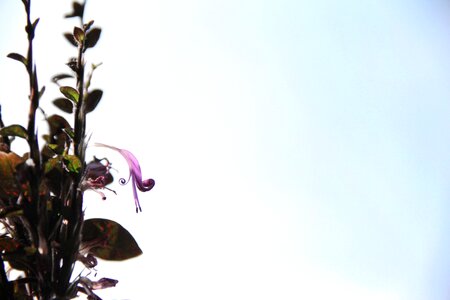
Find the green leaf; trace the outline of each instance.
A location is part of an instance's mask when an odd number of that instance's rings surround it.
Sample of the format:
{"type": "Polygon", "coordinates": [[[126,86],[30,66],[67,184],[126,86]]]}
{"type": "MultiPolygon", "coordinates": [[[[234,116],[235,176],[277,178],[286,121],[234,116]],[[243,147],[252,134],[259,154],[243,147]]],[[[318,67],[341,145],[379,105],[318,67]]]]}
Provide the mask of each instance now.
{"type": "Polygon", "coordinates": [[[21,62],[26,66],[27,66],[27,59],[23,56],[21,54],[15,53],[9,53],[7,56],[7,57],[18,61],[21,62]]]}
{"type": "Polygon", "coordinates": [[[58,98],[53,101],[53,103],[54,105],[63,111],[67,113],[72,113],[73,111],[73,102],[69,100],[66,98],[58,98]]]}
{"type": "MultiPolygon", "coordinates": [[[[56,168],[59,169],[61,165],[61,161],[60,157],[53,157],[55,158],[51,158],[45,163],[44,168],[44,174],[46,174],[50,172],[51,171],[56,168]]],[[[52,145],[47,145],[51,148],[52,145]]],[[[52,146],[56,146],[58,145],[54,145],[52,146]]]]}
{"type": "Polygon", "coordinates": [[[99,258],[107,260],[119,261],[133,258],[142,254],[142,251],[133,237],[126,229],[116,222],[111,220],[99,218],[85,220],[84,222],[82,234],[82,242],[91,245],[95,245],[89,250],[93,255],[99,258]]]}
{"type": "Polygon", "coordinates": [[[0,135],[5,136],[15,136],[20,137],[26,139],[28,138],[28,134],[26,129],[23,126],[19,125],[9,125],[11,126],[4,127],[1,129],[0,130],[0,135]]]}
{"type": "Polygon", "coordinates": [[[60,87],[60,90],[63,95],[70,100],[71,100],[76,103],[78,102],[79,98],[79,94],[77,90],[71,87],[67,86],[62,86],[64,87],[60,87]]]}
{"type": "Polygon", "coordinates": [[[86,113],[90,113],[91,112],[96,108],[102,97],[103,93],[103,91],[98,89],[96,89],[88,93],[86,100],[85,109],[86,109],[86,113]]]}
{"type": "Polygon", "coordinates": [[[82,29],[78,27],[74,27],[73,34],[73,36],[80,46],[82,44],[85,38],[85,34],[83,30],[82,29]]]}
{"type": "Polygon", "coordinates": [[[97,28],[93,28],[88,32],[87,33],[85,43],[85,47],[87,48],[91,48],[95,46],[97,43],[100,37],[101,33],[101,29],[96,27],[97,28]]]}
{"type": "Polygon", "coordinates": [[[80,160],[77,156],[73,155],[69,155],[67,154],[63,156],[65,165],[69,172],[75,173],[79,173],[80,170],[82,165],[80,160]]]}

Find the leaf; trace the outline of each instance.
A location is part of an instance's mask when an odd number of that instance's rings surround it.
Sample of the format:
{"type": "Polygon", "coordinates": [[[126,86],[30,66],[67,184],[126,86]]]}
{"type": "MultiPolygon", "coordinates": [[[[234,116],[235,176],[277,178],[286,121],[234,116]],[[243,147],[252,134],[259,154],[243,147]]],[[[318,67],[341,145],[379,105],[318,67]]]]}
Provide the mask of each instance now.
{"type": "Polygon", "coordinates": [[[64,87],[60,87],[60,90],[63,95],[74,102],[77,103],[79,99],[79,94],[77,90],[71,87],[67,86],[62,86],[64,87]]]}
{"type": "Polygon", "coordinates": [[[0,135],[5,136],[15,136],[20,137],[26,139],[28,138],[28,134],[26,129],[23,126],[19,125],[9,125],[11,126],[4,127],[1,129],[0,130],[0,135]]]}
{"type": "Polygon", "coordinates": [[[116,222],[111,220],[99,218],[88,219],[83,222],[82,242],[88,244],[95,245],[89,250],[93,255],[99,258],[107,260],[119,261],[133,258],[142,254],[142,251],[133,237],[126,229],[116,222]]]}
{"type": "Polygon", "coordinates": [[[69,74],[68,74],[60,73],[62,74],[58,74],[52,77],[52,81],[55,83],[56,83],[60,80],[68,78],[73,78],[73,76],[69,74]]]}
{"type": "Polygon", "coordinates": [[[16,153],[12,152],[7,153],[0,151],[0,197],[19,196],[20,190],[17,184],[16,173],[16,166],[25,161],[25,158],[20,157],[16,153]]]}
{"type": "Polygon", "coordinates": [[[96,27],[97,28],[93,28],[87,33],[85,42],[85,46],[86,48],[90,48],[94,47],[97,43],[100,37],[101,33],[101,29],[96,27]]]}
{"type": "Polygon", "coordinates": [[[44,174],[46,174],[50,172],[51,171],[56,168],[56,169],[60,169],[61,163],[60,157],[53,157],[55,158],[51,158],[45,163],[44,168],[44,174]]]}
{"type": "Polygon", "coordinates": [[[70,125],[66,119],[59,115],[51,115],[51,116],[47,118],[47,120],[49,127],[49,133],[51,137],[52,137],[61,133],[64,128],[70,128],[70,125]]]}
{"type": "Polygon", "coordinates": [[[27,59],[23,56],[21,54],[15,53],[9,53],[7,56],[7,57],[18,61],[21,62],[26,66],[27,66],[27,59]]]}
{"type": "Polygon", "coordinates": [[[69,43],[76,47],[78,47],[77,41],[75,39],[72,33],[64,33],[64,36],[69,43]]]}
{"type": "Polygon", "coordinates": [[[71,58],[67,64],[65,65],[68,65],[71,70],[77,73],[78,71],[78,66],[77,59],[75,58],[71,58]]]}
{"type": "Polygon", "coordinates": [[[86,109],[86,113],[90,113],[91,112],[96,108],[102,97],[103,93],[103,91],[98,89],[96,89],[88,93],[86,100],[85,109],[86,109]]]}
{"type": "Polygon", "coordinates": [[[66,119],[59,115],[52,115],[46,119],[49,126],[48,136],[45,141],[49,144],[55,144],[59,146],[55,152],[61,154],[63,153],[70,142],[68,137],[64,130],[70,128],[70,124],[68,123],[66,119]]]}
{"type": "Polygon", "coordinates": [[[67,14],[66,13],[65,18],[78,17],[82,18],[84,13],[84,4],[80,4],[80,3],[74,1],[72,4],[73,8],[73,9],[72,13],[67,14]]]}
{"type": "Polygon", "coordinates": [[[77,156],[73,155],[71,155],[65,154],[63,158],[64,158],[64,162],[66,167],[69,172],[74,173],[79,173],[80,170],[82,165],[80,160],[77,156]]]}
{"type": "Polygon", "coordinates": [[[83,25],[83,28],[85,32],[88,31],[93,24],[94,22],[94,20],[92,20],[87,23],[83,25]]]}
{"type": "Polygon", "coordinates": [[[78,27],[74,27],[73,34],[73,36],[80,46],[82,44],[85,38],[85,34],[83,30],[82,29],[78,27]]]}
{"type": "Polygon", "coordinates": [[[33,22],[32,27],[34,32],[36,28],[38,23],[39,23],[40,18],[38,18],[33,22]]]}
{"type": "Polygon", "coordinates": [[[73,102],[69,100],[66,98],[58,98],[54,100],[53,99],[53,104],[57,107],[63,111],[67,113],[72,113],[73,111],[73,102]]]}
{"type": "Polygon", "coordinates": [[[39,96],[38,94],[40,100],[41,96],[42,97],[45,91],[45,86],[43,86],[39,92],[39,96]]]}

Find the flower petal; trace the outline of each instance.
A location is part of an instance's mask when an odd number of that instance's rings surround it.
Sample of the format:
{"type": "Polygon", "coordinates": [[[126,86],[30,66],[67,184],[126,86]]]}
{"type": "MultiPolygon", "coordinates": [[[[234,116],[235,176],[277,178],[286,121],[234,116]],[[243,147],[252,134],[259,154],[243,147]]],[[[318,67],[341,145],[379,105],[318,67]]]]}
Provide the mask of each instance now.
{"type": "Polygon", "coordinates": [[[148,179],[142,180],[142,174],[139,162],[135,156],[131,152],[127,150],[99,143],[94,144],[97,146],[109,148],[118,152],[124,157],[127,162],[129,169],[130,174],[128,180],[121,178],[119,182],[122,184],[127,184],[131,178],[132,184],[133,194],[136,208],[136,212],[142,211],[139,201],[138,197],[137,190],[138,189],[143,192],[150,191],[154,186],[156,182],[152,179],[148,179]]]}

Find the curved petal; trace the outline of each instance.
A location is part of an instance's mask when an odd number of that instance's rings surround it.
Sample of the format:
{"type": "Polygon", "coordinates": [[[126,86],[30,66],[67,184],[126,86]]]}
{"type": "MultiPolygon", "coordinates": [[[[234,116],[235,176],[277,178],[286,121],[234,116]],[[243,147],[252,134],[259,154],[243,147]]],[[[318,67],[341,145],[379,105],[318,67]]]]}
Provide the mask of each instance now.
{"type": "Polygon", "coordinates": [[[99,143],[95,143],[96,146],[105,147],[109,148],[118,152],[124,157],[127,162],[129,169],[130,174],[128,180],[122,178],[120,181],[121,184],[127,184],[131,178],[132,184],[133,194],[136,208],[136,212],[142,211],[139,201],[138,197],[137,190],[138,189],[143,192],[150,191],[154,186],[156,182],[152,179],[148,179],[142,180],[142,174],[139,162],[137,159],[130,151],[99,143]]]}

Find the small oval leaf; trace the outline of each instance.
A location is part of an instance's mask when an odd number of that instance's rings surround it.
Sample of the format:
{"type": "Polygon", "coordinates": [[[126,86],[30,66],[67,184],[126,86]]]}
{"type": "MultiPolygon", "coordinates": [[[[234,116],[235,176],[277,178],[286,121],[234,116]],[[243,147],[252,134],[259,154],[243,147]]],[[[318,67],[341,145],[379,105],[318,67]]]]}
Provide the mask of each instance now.
{"type": "Polygon", "coordinates": [[[119,261],[132,258],[142,254],[142,251],[133,237],[126,229],[116,222],[111,220],[99,218],[88,219],[83,222],[82,242],[91,245],[95,245],[89,250],[93,255],[101,259],[119,261]]]}
{"type": "Polygon", "coordinates": [[[103,91],[98,89],[96,89],[88,93],[86,100],[86,105],[85,109],[86,113],[90,113],[91,112],[96,108],[102,97],[103,93],[103,91]]]}
{"type": "Polygon", "coordinates": [[[71,87],[67,86],[62,86],[64,87],[60,87],[60,90],[62,94],[70,100],[71,100],[76,103],[78,102],[79,98],[79,94],[77,90],[71,87]]]}
{"type": "Polygon", "coordinates": [[[11,125],[0,129],[0,135],[5,136],[15,136],[20,137],[26,139],[28,138],[28,134],[26,129],[23,126],[19,125],[15,124],[17,125],[11,125]]]}
{"type": "Polygon", "coordinates": [[[9,53],[7,56],[7,57],[18,61],[21,62],[26,66],[27,66],[27,59],[23,56],[21,54],[15,53],[9,53]]]}
{"type": "Polygon", "coordinates": [[[55,83],[56,83],[60,80],[68,78],[73,78],[73,76],[69,74],[68,74],[60,73],[62,74],[58,74],[52,77],[52,81],[55,83]]]}
{"type": "Polygon", "coordinates": [[[97,43],[100,37],[101,33],[101,29],[96,27],[97,28],[93,28],[87,33],[85,42],[85,46],[86,48],[90,48],[94,47],[97,43]]]}
{"type": "Polygon", "coordinates": [[[92,20],[87,23],[83,25],[83,28],[85,32],[89,30],[94,23],[94,20],[92,20]]]}
{"type": "Polygon", "coordinates": [[[72,33],[64,33],[64,36],[69,43],[76,47],[78,47],[77,41],[75,39],[72,33]]]}
{"type": "Polygon", "coordinates": [[[58,98],[53,101],[53,103],[54,105],[63,111],[67,113],[72,113],[73,111],[73,102],[69,100],[66,98],[58,98]]]}

